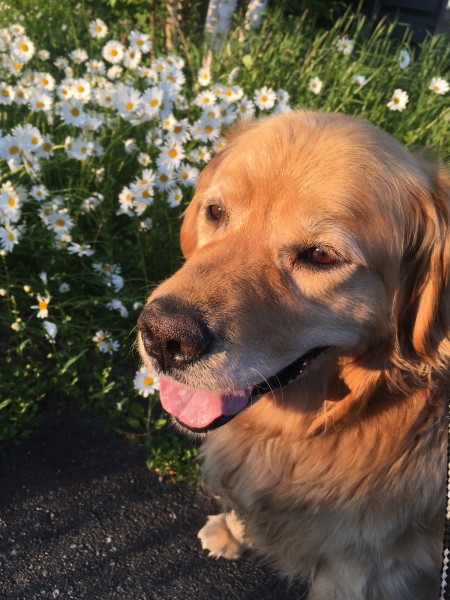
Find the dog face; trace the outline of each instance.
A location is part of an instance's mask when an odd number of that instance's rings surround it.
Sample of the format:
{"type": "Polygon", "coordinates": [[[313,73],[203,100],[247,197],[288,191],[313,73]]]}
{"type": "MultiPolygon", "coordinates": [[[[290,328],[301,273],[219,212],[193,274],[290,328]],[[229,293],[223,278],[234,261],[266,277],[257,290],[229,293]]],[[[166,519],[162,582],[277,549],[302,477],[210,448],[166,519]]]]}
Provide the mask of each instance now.
{"type": "Polygon", "coordinates": [[[448,280],[448,214],[436,173],[385,133],[368,124],[345,116],[300,112],[242,125],[229,134],[226,148],[216,156],[201,174],[194,199],[186,211],[181,234],[182,250],[187,260],[182,268],[153,292],[139,318],[139,346],[145,364],[161,374],[161,401],[182,424],[195,431],[203,431],[226,422],[266,392],[278,387],[320,384],[325,395],[331,374],[341,373],[347,363],[364,362],[371,373],[386,369],[394,352],[425,357],[446,341],[448,306],[438,301],[448,280]],[[426,303],[418,299],[419,292],[428,294],[426,303]],[[440,334],[431,330],[440,318],[440,334]]]}

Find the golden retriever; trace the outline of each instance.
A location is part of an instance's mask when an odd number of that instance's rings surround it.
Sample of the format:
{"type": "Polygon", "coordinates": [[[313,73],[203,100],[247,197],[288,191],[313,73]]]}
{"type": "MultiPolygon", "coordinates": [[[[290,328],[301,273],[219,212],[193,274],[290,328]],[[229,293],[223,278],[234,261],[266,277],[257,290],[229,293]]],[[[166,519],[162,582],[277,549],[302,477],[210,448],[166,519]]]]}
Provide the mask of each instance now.
{"type": "Polygon", "coordinates": [[[210,518],[198,536],[213,557],[237,558],[248,547],[261,554],[285,577],[308,580],[310,600],[430,600],[437,599],[444,519],[447,425],[445,405],[450,390],[449,295],[449,176],[444,170],[410,153],[387,133],[364,121],[342,115],[303,111],[241,124],[228,134],[226,147],[208,164],[200,176],[193,201],[186,210],[180,238],[185,265],[151,294],[139,318],[139,346],[145,364],[159,372],[161,403],[183,430],[205,433],[202,458],[206,481],[221,498],[225,512],[210,518]]]}

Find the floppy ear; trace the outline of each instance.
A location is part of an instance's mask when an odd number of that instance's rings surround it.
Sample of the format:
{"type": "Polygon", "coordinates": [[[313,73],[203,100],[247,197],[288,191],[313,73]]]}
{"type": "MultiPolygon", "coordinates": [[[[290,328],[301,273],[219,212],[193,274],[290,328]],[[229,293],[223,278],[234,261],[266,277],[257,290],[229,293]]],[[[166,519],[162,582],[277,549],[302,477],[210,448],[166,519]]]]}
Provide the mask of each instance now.
{"type": "Polygon", "coordinates": [[[409,237],[401,271],[401,280],[396,300],[397,330],[399,349],[404,357],[424,361],[430,366],[440,369],[447,367],[450,359],[450,290],[449,286],[450,264],[450,175],[442,170],[437,169],[432,178],[432,192],[419,194],[409,226],[409,237]]]}
{"type": "Polygon", "coordinates": [[[208,164],[201,173],[196,186],[196,192],[193,199],[184,214],[183,222],[180,235],[180,242],[183,255],[186,259],[194,251],[197,245],[197,229],[196,225],[198,210],[198,197],[207,187],[210,181],[224,159],[233,147],[238,138],[245,132],[254,127],[255,121],[243,121],[225,134],[225,148],[218,153],[208,164]]]}

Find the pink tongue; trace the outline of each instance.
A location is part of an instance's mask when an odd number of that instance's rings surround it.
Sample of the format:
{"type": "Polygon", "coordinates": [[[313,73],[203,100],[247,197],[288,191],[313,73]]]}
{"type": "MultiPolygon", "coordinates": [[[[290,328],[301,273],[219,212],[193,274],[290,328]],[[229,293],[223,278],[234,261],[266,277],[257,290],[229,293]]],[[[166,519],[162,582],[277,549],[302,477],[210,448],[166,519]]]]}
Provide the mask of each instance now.
{"type": "Polygon", "coordinates": [[[185,386],[170,378],[161,375],[159,389],[161,402],[165,410],[174,416],[187,426],[200,429],[208,426],[217,418],[223,415],[234,415],[241,411],[248,403],[253,385],[241,390],[229,392],[212,391],[196,389],[185,386]]]}

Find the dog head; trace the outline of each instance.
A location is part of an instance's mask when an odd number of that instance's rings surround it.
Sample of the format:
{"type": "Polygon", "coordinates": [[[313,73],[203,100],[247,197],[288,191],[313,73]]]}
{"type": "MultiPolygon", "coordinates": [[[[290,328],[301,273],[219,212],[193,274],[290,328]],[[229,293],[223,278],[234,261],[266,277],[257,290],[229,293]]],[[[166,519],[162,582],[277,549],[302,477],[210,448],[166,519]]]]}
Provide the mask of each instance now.
{"type": "Polygon", "coordinates": [[[401,379],[402,365],[417,364],[417,372],[441,368],[449,362],[449,306],[448,302],[449,240],[448,176],[410,153],[390,136],[368,123],[341,115],[299,112],[240,125],[228,135],[226,147],[211,161],[200,176],[193,200],[185,213],[180,242],[186,260],[182,268],[152,293],[139,318],[139,345],[143,361],[161,374],[161,399],[166,409],[191,430],[203,431],[225,423],[267,391],[285,386],[318,386],[317,405],[303,407],[300,393],[296,410],[318,411],[311,429],[322,425],[319,408],[337,378],[346,390],[333,409],[337,420],[356,405],[361,406],[382,375],[389,374],[392,381],[401,379]]]}

